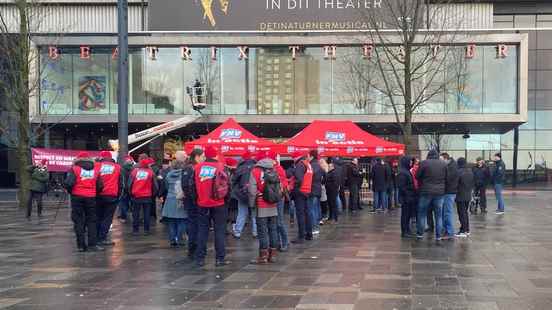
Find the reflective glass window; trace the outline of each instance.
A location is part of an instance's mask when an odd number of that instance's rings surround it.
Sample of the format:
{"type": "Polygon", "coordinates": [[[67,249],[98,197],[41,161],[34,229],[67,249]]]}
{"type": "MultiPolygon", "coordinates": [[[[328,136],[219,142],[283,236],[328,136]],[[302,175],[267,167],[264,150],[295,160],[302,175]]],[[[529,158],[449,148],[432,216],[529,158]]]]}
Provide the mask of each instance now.
{"type": "MultiPolygon", "coordinates": [[[[294,69],[295,95],[295,106],[297,114],[327,114],[331,113],[331,94],[332,76],[331,71],[332,61],[329,59],[324,59],[324,52],[321,47],[305,48],[293,62],[294,69]]],[[[279,79],[274,78],[276,83],[279,79]]],[[[276,87],[279,85],[273,85],[276,87]]]]}
{"type": "Polygon", "coordinates": [[[183,73],[183,61],[180,57],[180,48],[159,48],[155,57],[151,57],[149,49],[145,49],[146,53],[145,68],[146,76],[144,85],[144,90],[147,99],[146,104],[146,114],[180,114],[184,112],[183,100],[184,98],[184,84],[182,79],[183,73]]]}
{"type": "Polygon", "coordinates": [[[474,58],[468,59],[465,56],[466,47],[456,47],[450,54],[446,69],[447,78],[446,91],[447,95],[446,100],[446,113],[481,113],[483,104],[483,49],[480,47],[476,49],[474,58]]]}
{"type": "Polygon", "coordinates": [[[484,113],[515,113],[517,109],[517,50],[515,46],[508,46],[507,57],[502,58],[498,56],[498,46],[484,46],[484,89],[485,93],[483,109],[484,113]]]}
{"type": "MultiPolygon", "coordinates": [[[[208,104],[203,113],[214,114],[221,114],[221,109],[220,102],[221,97],[220,86],[220,61],[221,57],[219,48],[217,51],[217,56],[215,60],[212,59],[212,50],[209,48],[191,48],[191,60],[180,60],[184,67],[184,73],[183,86],[190,88],[193,88],[196,83],[199,82],[202,98],[208,104]]],[[[186,95],[184,106],[185,113],[191,113],[191,100],[189,95],[186,95]]]]}
{"type": "Polygon", "coordinates": [[[42,115],[64,115],[72,113],[73,86],[72,79],[72,57],[68,50],[63,53],[55,60],[49,58],[46,50],[42,50],[40,62],[40,99],[39,110],[42,115]]]}
{"type": "MultiPolygon", "coordinates": [[[[248,90],[247,71],[247,62],[251,61],[251,58],[239,60],[239,50],[236,48],[222,48],[220,51],[220,64],[221,80],[220,84],[221,92],[222,114],[244,114],[247,112],[246,99],[246,91],[248,90]]],[[[249,52],[249,57],[254,57],[254,53],[249,52]]]]}

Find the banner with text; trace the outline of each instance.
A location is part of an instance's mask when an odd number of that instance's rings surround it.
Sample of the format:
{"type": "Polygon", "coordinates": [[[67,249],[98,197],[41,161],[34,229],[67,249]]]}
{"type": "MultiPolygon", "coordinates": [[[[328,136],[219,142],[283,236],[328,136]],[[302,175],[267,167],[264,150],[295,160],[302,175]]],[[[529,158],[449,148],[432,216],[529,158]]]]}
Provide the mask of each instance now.
{"type": "Polygon", "coordinates": [[[184,0],[149,0],[149,30],[156,31],[297,31],[312,31],[325,30],[329,31],[352,30],[363,30],[370,29],[370,23],[366,16],[384,16],[383,12],[389,8],[390,3],[397,0],[184,0]]]}
{"type": "MultiPolygon", "coordinates": [[[[54,149],[36,148],[32,148],[32,161],[34,165],[39,164],[42,160],[46,160],[48,169],[51,172],[67,172],[70,168],[76,156],[82,151],[78,150],[54,149]]],[[[91,157],[99,157],[99,151],[87,151],[91,157]]]]}

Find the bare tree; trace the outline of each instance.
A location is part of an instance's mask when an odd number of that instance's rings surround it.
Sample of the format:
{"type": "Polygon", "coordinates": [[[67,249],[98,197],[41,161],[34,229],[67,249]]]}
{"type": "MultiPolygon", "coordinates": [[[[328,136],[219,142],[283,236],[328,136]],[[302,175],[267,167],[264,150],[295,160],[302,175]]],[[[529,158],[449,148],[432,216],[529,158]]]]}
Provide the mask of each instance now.
{"type": "Polygon", "coordinates": [[[28,168],[32,162],[30,154],[31,142],[41,136],[46,130],[54,125],[48,125],[43,122],[44,117],[52,106],[43,107],[42,113],[36,113],[36,119],[32,120],[30,111],[31,103],[37,99],[40,83],[40,76],[44,69],[38,66],[40,54],[32,42],[33,34],[43,30],[42,24],[48,13],[55,6],[44,6],[28,0],[14,0],[0,12],[0,54],[2,58],[0,65],[0,91],[3,95],[7,104],[7,111],[15,115],[18,130],[7,128],[6,124],[0,124],[0,133],[11,145],[15,145],[18,160],[19,192],[19,207],[25,207],[29,198],[30,188],[30,176],[28,168]],[[36,126],[31,126],[31,121],[36,122],[36,126]]]}
{"type": "Polygon", "coordinates": [[[457,39],[462,23],[462,19],[452,7],[456,2],[452,0],[436,0],[430,2],[426,0],[392,0],[381,2],[381,9],[377,10],[373,8],[361,11],[364,18],[372,29],[365,33],[373,47],[371,60],[374,64],[378,74],[370,82],[385,98],[383,104],[390,108],[403,135],[403,141],[407,148],[412,145],[413,126],[412,122],[414,114],[420,111],[425,105],[441,96],[444,103],[445,91],[456,78],[448,72],[453,64],[449,57],[453,51],[459,48],[452,44],[457,39]],[[425,5],[431,3],[429,7],[425,5]]]}
{"type": "Polygon", "coordinates": [[[352,51],[340,58],[340,65],[336,66],[336,74],[339,78],[336,81],[336,86],[340,89],[340,93],[342,97],[340,101],[345,104],[350,103],[361,113],[367,113],[374,112],[376,100],[374,94],[376,90],[373,86],[373,80],[377,69],[372,62],[368,62],[361,58],[359,54],[352,51]]]}
{"type": "Polygon", "coordinates": [[[195,72],[197,79],[201,82],[204,89],[204,94],[208,108],[213,109],[215,108],[213,104],[219,102],[218,97],[219,92],[217,91],[219,84],[218,85],[219,71],[220,69],[217,61],[211,58],[211,51],[208,49],[200,49],[198,52],[196,68],[196,72],[195,72]]]}
{"type": "Polygon", "coordinates": [[[422,139],[424,140],[426,147],[427,145],[428,150],[434,150],[440,153],[445,150],[449,148],[449,137],[446,135],[439,133],[429,133],[431,134],[426,134],[422,135],[422,139]]]}

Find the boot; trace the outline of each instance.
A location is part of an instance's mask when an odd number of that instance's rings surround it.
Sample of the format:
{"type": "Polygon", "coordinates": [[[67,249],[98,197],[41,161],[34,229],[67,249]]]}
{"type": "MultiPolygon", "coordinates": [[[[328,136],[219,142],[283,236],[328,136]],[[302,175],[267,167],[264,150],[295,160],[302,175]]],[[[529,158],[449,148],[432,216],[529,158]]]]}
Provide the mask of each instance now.
{"type": "Polygon", "coordinates": [[[470,205],[469,210],[470,214],[474,214],[475,213],[474,210],[474,206],[472,205],[470,205]]]}
{"type": "Polygon", "coordinates": [[[259,252],[259,256],[255,259],[251,260],[250,264],[267,264],[268,262],[269,251],[267,250],[260,250],[259,252]]]}
{"type": "Polygon", "coordinates": [[[275,248],[270,248],[268,251],[268,262],[271,263],[276,263],[276,259],[275,258],[277,254],[277,249],[275,248]]]}

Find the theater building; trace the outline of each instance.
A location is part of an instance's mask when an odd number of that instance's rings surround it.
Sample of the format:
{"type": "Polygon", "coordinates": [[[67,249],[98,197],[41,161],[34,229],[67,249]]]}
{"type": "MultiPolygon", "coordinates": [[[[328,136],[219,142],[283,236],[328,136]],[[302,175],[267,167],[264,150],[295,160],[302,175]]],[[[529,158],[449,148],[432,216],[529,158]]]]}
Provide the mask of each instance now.
{"type": "MultiPolygon", "coordinates": [[[[370,24],[355,12],[363,9],[378,13],[384,0],[313,0],[221,1],[129,0],[129,84],[129,131],[134,132],[193,113],[189,92],[199,80],[207,106],[203,111],[204,118],[151,143],[145,150],[162,153],[164,140],[191,140],[231,116],[257,135],[278,139],[290,137],[314,119],[351,119],[371,133],[401,141],[395,116],[384,95],[376,90],[362,88],[351,65],[373,57],[369,38],[370,24]]],[[[461,1],[450,5],[450,11],[459,18],[458,28],[447,30],[458,35],[450,44],[469,60],[461,95],[444,90],[418,109],[413,119],[417,152],[424,156],[430,146],[435,144],[455,157],[466,156],[471,161],[480,156],[489,159],[494,152],[502,151],[508,170],[513,170],[515,153],[521,182],[544,180],[544,168],[552,159],[552,4],[548,1],[526,1],[488,0],[484,1],[461,1]]],[[[50,10],[33,41],[40,57],[35,65],[38,69],[39,93],[31,102],[32,121],[49,127],[42,137],[34,142],[36,146],[53,148],[98,149],[107,147],[107,140],[115,138],[117,130],[117,66],[116,1],[112,0],[48,1],[50,10]]],[[[11,174],[15,169],[14,160],[0,162],[0,173],[11,174]]],[[[12,12],[11,3],[0,3],[0,12],[12,12]]],[[[3,113],[4,122],[10,121],[7,113],[3,113]]]]}

